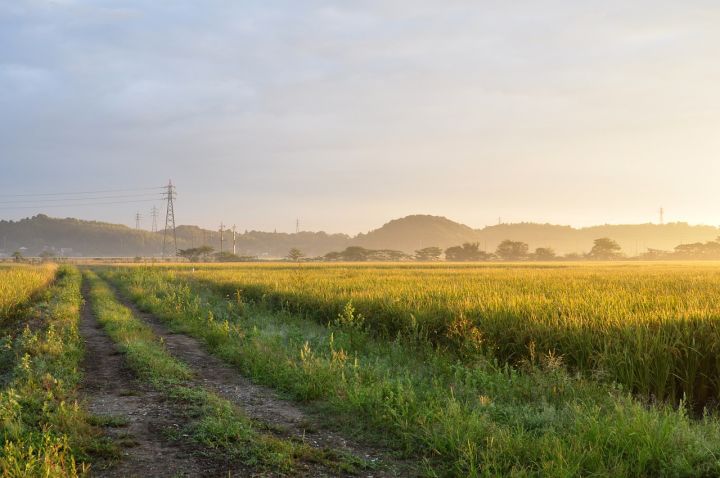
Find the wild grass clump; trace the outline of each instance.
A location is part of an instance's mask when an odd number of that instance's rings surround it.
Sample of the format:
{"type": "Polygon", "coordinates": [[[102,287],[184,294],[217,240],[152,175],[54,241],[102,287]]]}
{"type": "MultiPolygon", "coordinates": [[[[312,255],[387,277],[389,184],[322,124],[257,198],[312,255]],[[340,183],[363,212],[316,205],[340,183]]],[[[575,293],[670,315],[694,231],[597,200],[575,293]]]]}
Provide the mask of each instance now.
{"type": "Polygon", "coordinates": [[[462,355],[399,333],[392,337],[377,336],[367,315],[359,328],[354,319],[360,308],[353,300],[351,314],[347,304],[325,323],[295,313],[270,311],[264,306],[239,301],[235,295],[221,293],[220,289],[175,272],[135,268],[104,272],[141,306],[162,318],[174,329],[206,340],[211,351],[255,380],[279,389],[296,399],[309,402],[323,411],[328,420],[392,446],[406,455],[423,460],[428,476],[715,476],[720,474],[720,421],[709,415],[694,421],[683,409],[660,404],[648,406],[634,399],[627,388],[594,381],[568,371],[560,355],[534,350],[517,367],[475,349],[486,340],[481,327],[461,320],[452,327],[468,341],[462,355]]]}

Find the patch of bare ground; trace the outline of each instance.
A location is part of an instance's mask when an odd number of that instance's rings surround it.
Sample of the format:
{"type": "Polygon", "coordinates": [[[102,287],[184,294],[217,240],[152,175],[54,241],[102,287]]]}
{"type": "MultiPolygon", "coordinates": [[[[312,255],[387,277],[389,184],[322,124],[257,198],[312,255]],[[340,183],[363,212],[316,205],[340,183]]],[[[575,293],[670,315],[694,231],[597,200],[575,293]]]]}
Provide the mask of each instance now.
{"type": "Polygon", "coordinates": [[[107,435],[120,450],[119,458],[101,458],[94,463],[91,469],[92,476],[107,477],[182,477],[215,476],[252,476],[234,466],[206,458],[194,446],[167,438],[166,431],[179,428],[184,419],[179,411],[173,409],[173,404],[163,399],[159,393],[135,379],[124,358],[101,328],[88,303],[88,286],[84,283],[83,296],[86,301],[82,311],[80,331],[85,343],[84,378],[81,391],[87,408],[104,428],[107,435]]]}
{"type": "Polygon", "coordinates": [[[189,336],[172,332],[154,315],[140,310],[134,303],[113,287],[119,301],[132,310],[135,315],[149,325],[157,336],[162,337],[169,352],[189,365],[195,372],[195,384],[212,391],[240,407],[249,418],[262,424],[275,434],[287,438],[301,441],[315,448],[345,453],[375,465],[369,470],[361,471],[351,476],[380,477],[403,477],[418,476],[414,466],[409,461],[399,460],[389,455],[388,451],[355,441],[327,428],[315,414],[306,411],[297,404],[279,397],[274,390],[254,383],[224,362],[206,351],[199,341],[189,336]]]}

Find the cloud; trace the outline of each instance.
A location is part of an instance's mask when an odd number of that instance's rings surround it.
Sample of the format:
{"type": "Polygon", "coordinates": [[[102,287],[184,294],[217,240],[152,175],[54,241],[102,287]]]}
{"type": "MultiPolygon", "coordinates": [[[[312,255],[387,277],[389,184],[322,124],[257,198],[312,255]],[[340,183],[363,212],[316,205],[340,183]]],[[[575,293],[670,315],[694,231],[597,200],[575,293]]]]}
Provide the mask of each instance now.
{"type": "MultiPolygon", "coordinates": [[[[558,190],[584,191],[577,207],[596,210],[608,194],[629,202],[639,193],[629,185],[652,181],[668,189],[677,181],[688,183],[687,196],[700,204],[707,200],[697,171],[710,168],[720,149],[714,134],[717,125],[720,34],[717,30],[720,8],[711,2],[613,1],[596,4],[555,0],[535,2],[395,0],[346,2],[308,1],[197,2],[33,1],[0,3],[0,137],[6,164],[0,187],[11,192],[85,183],[132,185],[140,179],[155,183],[173,175],[191,204],[183,221],[215,224],[221,217],[205,217],[219,201],[230,206],[224,214],[242,214],[243,204],[255,203],[251,228],[268,228],[282,215],[278,210],[324,208],[322,228],[362,230],[416,207],[430,207],[475,224],[494,221],[498,209],[513,209],[521,218],[547,217],[549,208],[555,221],[577,221],[578,214],[564,215],[556,206],[569,196],[558,190]],[[628,175],[620,190],[602,181],[617,172],[628,175]]],[[[127,210],[107,210],[105,219],[129,221],[127,210]]],[[[653,185],[650,202],[662,194],[653,185]]]]}

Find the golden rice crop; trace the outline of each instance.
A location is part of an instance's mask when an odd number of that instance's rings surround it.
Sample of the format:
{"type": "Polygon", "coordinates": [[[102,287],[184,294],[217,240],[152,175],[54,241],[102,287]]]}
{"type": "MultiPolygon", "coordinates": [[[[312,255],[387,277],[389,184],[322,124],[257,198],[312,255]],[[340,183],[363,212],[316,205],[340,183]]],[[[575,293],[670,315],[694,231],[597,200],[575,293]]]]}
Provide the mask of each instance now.
{"type": "Polygon", "coordinates": [[[571,369],[610,379],[645,397],[678,401],[684,398],[700,405],[720,400],[720,265],[716,263],[608,263],[604,264],[516,265],[380,265],[376,264],[354,265],[244,265],[228,267],[179,268],[182,273],[213,285],[228,295],[240,294],[247,300],[262,301],[273,307],[299,312],[325,323],[335,319],[349,301],[364,318],[364,323],[383,336],[409,335],[460,351],[475,346],[500,360],[518,363],[549,354],[559,357],[571,369]]]}
{"type": "Polygon", "coordinates": [[[22,265],[0,266],[0,322],[1,320],[14,314],[18,308],[27,303],[36,293],[44,288],[52,281],[57,267],[54,265],[50,264],[39,266],[22,265]]]}

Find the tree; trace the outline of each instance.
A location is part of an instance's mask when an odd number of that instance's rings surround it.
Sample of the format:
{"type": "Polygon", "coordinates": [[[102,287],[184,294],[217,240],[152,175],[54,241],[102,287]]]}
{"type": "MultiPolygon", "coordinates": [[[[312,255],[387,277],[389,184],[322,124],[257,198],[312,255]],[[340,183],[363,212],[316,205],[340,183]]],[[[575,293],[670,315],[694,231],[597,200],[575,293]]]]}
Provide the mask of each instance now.
{"type": "Polygon", "coordinates": [[[519,260],[527,258],[529,245],[521,241],[503,240],[498,246],[496,252],[497,256],[504,260],[519,260]]]}
{"type": "Polygon", "coordinates": [[[383,249],[381,250],[367,250],[367,259],[375,261],[399,261],[404,260],[410,257],[402,251],[387,249],[383,249]]]}
{"type": "Polygon", "coordinates": [[[440,256],[443,252],[441,248],[433,246],[434,247],[426,247],[415,251],[415,259],[419,261],[438,261],[440,258],[440,256]]]}
{"type": "Polygon", "coordinates": [[[239,262],[245,260],[237,255],[231,252],[225,251],[217,252],[212,255],[217,262],[239,262]]]}
{"type": "Polygon", "coordinates": [[[447,261],[479,261],[491,259],[491,255],[484,251],[480,251],[478,243],[465,243],[461,246],[457,246],[451,247],[445,250],[445,256],[447,261]]]}
{"type": "Polygon", "coordinates": [[[296,262],[305,257],[305,255],[300,249],[296,248],[291,248],[289,252],[288,251],[287,259],[291,260],[296,262]]]}
{"type": "Polygon", "coordinates": [[[13,258],[14,262],[21,262],[25,259],[20,251],[16,251],[14,252],[13,252],[11,257],[13,258]]]}
{"type": "Polygon", "coordinates": [[[617,242],[609,238],[606,237],[602,238],[594,239],[594,245],[587,257],[598,260],[612,260],[621,257],[621,247],[617,242]]]}
{"type": "Polygon", "coordinates": [[[210,246],[205,245],[200,247],[184,249],[179,250],[177,254],[179,257],[183,257],[187,259],[191,262],[197,262],[202,259],[202,260],[207,261],[209,257],[212,253],[215,250],[210,246]]]}
{"type": "Polygon", "coordinates": [[[341,258],[346,261],[367,261],[371,251],[362,247],[358,246],[350,246],[345,249],[341,254],[341,258]]]}
{"type": "Polygon", "coordinates": [[[342,259],[342,254],[339,252],[335,251],[327,253],[323,256],[324,260],[331,261],[338,261],[342,259]]]}
{"type": "Polygon", "coordinates": [[[536,260],[543,261],[547,261],[552,260],[556,258],[556,253],[552,248],[546,247],[536,248],[533,255],[536,260]]]}
{"type": "Polygon", "coordinates": [[[675,247],[675,256],[679,258],[692,259],[716,259],[720,258],[720,237],[714,241],[709,241],[705,243],[698,242],[687,244],[681,244],[675,247]]]}

